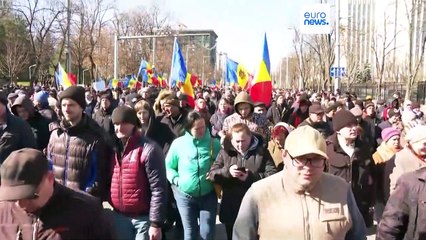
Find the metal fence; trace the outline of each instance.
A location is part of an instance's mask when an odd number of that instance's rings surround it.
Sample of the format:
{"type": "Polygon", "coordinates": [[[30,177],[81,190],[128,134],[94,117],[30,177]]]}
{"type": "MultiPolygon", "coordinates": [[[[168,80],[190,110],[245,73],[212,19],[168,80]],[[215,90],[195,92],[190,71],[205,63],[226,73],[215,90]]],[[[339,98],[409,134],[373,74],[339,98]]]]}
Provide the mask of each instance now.
{"type": "MultiPolygon", "coordinates": [[[[343,84],[342,89],[356,94],[358,98],[364,98],[367,96],[371,96],[374,100],[377,95],[377,84],[366,83],[364,84],[352,84],[349,90],[347,90],[347,85],[343,84]]],[[[381,98],[387,101],[392,100],[394,92],[400,92],[403,97],[406,90],[406,83],[383,83],[381,89],[381,98]]],[[[426,98],[426,81],[421,81],[423,82],[418,82],[414,85],[412,90],[410,99],[418,102],[424,105],[426,98]]]]}

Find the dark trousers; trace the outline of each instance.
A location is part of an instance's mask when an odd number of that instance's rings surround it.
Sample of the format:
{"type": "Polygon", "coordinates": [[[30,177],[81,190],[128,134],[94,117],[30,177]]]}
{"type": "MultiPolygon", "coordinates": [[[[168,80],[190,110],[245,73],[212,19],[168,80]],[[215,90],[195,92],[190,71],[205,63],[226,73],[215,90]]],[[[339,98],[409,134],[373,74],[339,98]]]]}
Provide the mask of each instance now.
{"type": "Polygon", "coordinates": [[[232,238],[233,228],[234,224],[225,224],[226,232],[227,236],[227,240],[232,240],[232,238]]]}

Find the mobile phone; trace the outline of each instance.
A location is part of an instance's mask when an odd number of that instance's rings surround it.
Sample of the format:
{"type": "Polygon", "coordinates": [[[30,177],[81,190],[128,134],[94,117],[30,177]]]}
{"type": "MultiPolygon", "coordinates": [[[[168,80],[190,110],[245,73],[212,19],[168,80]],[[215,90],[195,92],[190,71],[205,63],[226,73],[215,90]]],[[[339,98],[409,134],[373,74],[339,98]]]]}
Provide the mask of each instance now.
{"type": "Polygon", "coordinates": [[[240,167],[235,170],[238,170],[244,172],[246,172],[246,168],[244,167],[240,167]]]}

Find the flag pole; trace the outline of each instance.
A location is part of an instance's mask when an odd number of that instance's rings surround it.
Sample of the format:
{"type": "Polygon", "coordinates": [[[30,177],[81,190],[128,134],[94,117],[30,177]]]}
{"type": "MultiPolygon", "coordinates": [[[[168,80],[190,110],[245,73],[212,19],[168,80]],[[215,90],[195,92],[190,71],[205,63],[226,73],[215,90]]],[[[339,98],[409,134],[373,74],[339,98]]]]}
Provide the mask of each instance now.
{"type": "Polygon", "coordinates": [[[169,89],[171,89],[172,88],[171,83],[172,80],[171,80],[173,68],[173,64],[174,62],[173,60],[176,48],[177,37],[175,34],[174,39],[174,41],[172,55],[171,67],[170,71],[169,82],[168,86],[169,84],[169,89]]]}

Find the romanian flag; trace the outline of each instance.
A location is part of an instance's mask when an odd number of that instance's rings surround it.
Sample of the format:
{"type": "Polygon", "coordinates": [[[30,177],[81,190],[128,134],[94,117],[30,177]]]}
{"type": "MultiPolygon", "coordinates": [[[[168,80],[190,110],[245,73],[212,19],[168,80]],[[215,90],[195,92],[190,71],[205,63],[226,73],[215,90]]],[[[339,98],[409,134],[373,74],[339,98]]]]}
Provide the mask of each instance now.
{"type": "Polygon", "coordinates": [[[66,72],[62,67],[60,63],[58,63],[57,72],[57,82],[58,86],[61,85],[65,89],[71,86],[76,84],[76,79],[71,77],[70,79],[69,75],[66,72]]]}
{"type": "Polygon", "coordinates": [[[184,82],[180,84],[180,91],[184,94],[188,96],[188,104],[193,108],[195,108],[195,97],[192,83],[191,82],[191,74],[187,72],[187,76],[184,82]]]}
{"type": "Polygon", "coordinates": [[[244,66],[228,58],[227,60],[226,69],[226,82],[227,82],[231,85],[233,85],[237,83],[242,89],[246,88],[248,80],[248,76],[249,76],[248,72],[244,66]]]}
{"type": "Polygon", "coordinates": [[[270,63],[268,46],[267,41],[266,34],[265,32],[264,43],[263,54],[263,58],[260,64],[260,68],[259,68],[256,76],[253,80],[251,84],[250,93],[251,99],[252,97],[253,102],[264,102],[267,107],[270,105],[272,98],[272,83],[270,73],[270,63]]]}
{"type": "Polygon", "coordinates": [[[158,80],[159,82],[161,87],[163,88],[167,88],[168,87],[166,79],[165,80],[162,76],[158,76],[158,80]]]}

